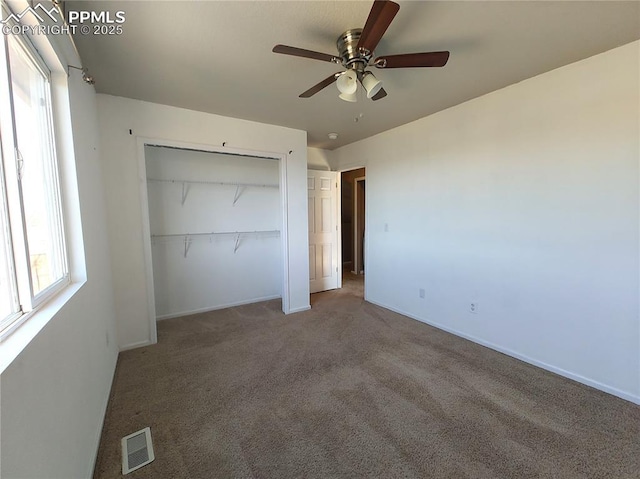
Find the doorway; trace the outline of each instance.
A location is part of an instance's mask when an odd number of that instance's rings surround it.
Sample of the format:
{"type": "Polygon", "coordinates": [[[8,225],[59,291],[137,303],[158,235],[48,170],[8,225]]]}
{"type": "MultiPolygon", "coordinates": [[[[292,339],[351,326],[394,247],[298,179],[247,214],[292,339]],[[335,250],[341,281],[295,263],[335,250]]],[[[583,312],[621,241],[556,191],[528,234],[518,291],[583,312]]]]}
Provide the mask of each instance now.
{"type": "Polygon", "coordinates": [[[353,273],[364,275],[365,269],[364,259],[365,215],[365,176],[354,178],[354,240],[353,273]]]}
{"type": "Polygon", "coordinates": [[[365,227],[365,205],[366,201],[365,188],[366,181],[365,176],[365,168],[359,168],[354,170],[344,171],[341,174],[341,228],[342,276],[344,286],[348,286],[349,282],[363,283],[365,267],[364,243],[365,227]]]}

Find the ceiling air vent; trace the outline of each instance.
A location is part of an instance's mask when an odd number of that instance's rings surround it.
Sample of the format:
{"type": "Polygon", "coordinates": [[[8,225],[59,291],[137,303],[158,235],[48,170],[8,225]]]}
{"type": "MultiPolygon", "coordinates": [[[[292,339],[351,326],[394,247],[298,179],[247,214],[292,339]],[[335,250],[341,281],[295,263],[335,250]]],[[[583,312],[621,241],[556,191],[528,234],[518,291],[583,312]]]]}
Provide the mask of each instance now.
{"type": "Polygon", "coordinates": [[[122,439],[122,470],[124,475],[136,470],[152,462],[155,458],[152,445],[150,428],[148,427],[127,436],[122,439]]]}

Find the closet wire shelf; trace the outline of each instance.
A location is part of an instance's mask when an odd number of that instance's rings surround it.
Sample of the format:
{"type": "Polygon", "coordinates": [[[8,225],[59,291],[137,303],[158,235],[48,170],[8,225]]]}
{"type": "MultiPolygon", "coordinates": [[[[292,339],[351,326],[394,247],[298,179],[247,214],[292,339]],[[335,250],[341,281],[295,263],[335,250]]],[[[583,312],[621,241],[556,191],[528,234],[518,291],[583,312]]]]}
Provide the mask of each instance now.
{"type": "Polygon", "coordinates": [[[255,231],[212,232],[194,233],[164,234],[151,235],[151,240],[152,244],[179,241],[183,243],[184,247],[184,258],[186,258],[192,243],[195,240],[207,240],[211,243],[216,236],[227,237],[235,237],[234,254],[236,253],[243,239],[251,238],[270,237],[280,237],[280,230],[257,230],[255,231]]]}
{"type": "Polygon", "coordinates": [[[195,180],[167,179],[148,178],[146,182],[169,183],[181,184],[182,188],[182,194],[181,203],[183,207],[189,192],[190,185],[206,185],[229,186],[236,186],[236,191],[234,196],[233,205],[235,206],[244,189],[249,187],[254,188],[266,188],[279,189],[279,184],[264,184],[254,183],[232,182],[213,181],[195,180]]]}

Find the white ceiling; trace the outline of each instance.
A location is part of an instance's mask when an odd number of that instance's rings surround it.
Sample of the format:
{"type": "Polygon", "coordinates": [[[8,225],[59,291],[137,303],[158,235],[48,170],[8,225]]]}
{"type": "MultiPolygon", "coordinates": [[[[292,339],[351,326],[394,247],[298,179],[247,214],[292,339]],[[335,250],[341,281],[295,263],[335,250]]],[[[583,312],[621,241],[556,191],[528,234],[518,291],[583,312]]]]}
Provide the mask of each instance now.
{"type": "Polygon", "coordinates": [[[640,38],[640,2],[592,1],[467,1],[400,1],[400,10],[378,47],[376,55],[445,50],[452,52],[449,62],[444,68],[372,70],[383,81],[388,97],[375,102],[362,98],[354,104],[340,100],[334,84],[309,99],[298,99],[299,94],[341,68],[334,64],[272,53],[272,47],[279,43],[331,54],[336,54],[335,40],[345,29],[363,27],[373,1],[286,1],[96,2],[66,2],[67,10],[123,10],[127,16],[122,36],[77,35],[75,39],[84,64],[95,78],[98,92],[306,130],[310,146],[332,149],[411,121],[550,70],[630,42],[640,38]],[[337,141],[327,139],[328,132],[340,133],[337,141]]]}

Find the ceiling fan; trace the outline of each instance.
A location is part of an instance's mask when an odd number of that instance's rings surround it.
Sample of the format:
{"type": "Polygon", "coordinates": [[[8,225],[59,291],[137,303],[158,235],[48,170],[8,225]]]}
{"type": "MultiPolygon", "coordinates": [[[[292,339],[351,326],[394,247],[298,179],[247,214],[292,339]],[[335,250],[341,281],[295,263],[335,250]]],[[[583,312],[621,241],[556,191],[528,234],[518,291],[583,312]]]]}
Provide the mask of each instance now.
{"type": "Polygon", "coordinates": [[[353,102],[357,101],[356,94],[359,82],[363,87],[369,98],[375,101],[388,96],[381,83],[367,68],[370,64],[380,69],[423,67],[442,67],[447,63],[449,56],[449,51],[401,54],[373,58],[374,50],[399,10],[399,5],[389,0],[375,0],[363,29],[350,29],[343,33],[337,40],[338,55],[332,55],[279,44],[274,47],[272,51],[276,53],[296,56],[335,63],[343,66],[346,71],[336,72],[298,96],[302,98],[308,98],[335,82],[340,92],[339,96],[342,100],[353,102]]]}

